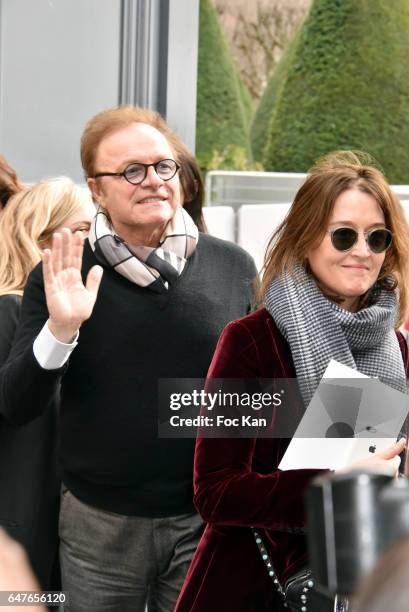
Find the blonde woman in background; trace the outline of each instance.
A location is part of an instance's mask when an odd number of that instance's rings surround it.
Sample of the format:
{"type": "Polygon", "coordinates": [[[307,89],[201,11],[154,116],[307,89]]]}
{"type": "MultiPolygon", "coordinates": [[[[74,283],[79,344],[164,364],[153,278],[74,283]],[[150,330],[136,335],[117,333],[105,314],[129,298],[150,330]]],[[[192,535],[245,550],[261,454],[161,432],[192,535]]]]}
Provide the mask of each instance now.
{"type": "MultiPolygon", "coordinates": [[[[43,589],[58,588],[58,572],[53,576],[53,568],[57,555],[57,524],[60,483],[55,459],[57,404],[58,389],[56,389],[55,402],[39,417],[23,427],[17,428],[0,416],[0,524],[25,547],[43,589]]],[[[34,186],[22,189],[9,199],[6,207],[0,217],[0,367],[6,362],[18,323],[21,306],[25,307],[23,292],[30,272],[40,262],[43,250],[49,246],[52,234],[64,227],[74,232],[81,231],[87,234],[94,211],[94,206],[87,189],[77,186],[69,178],[62,177],[43,181],[34,186]]]]}

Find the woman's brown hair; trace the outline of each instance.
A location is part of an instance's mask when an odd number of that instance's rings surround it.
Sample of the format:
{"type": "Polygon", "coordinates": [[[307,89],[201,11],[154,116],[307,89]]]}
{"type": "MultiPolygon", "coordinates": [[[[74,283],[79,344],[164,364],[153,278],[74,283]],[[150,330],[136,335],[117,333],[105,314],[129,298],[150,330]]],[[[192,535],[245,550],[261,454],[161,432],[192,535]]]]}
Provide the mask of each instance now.
{"type": "Polygon", "coordinates": [[[204,185],[203,180],[199,166],[195,156],[189,149],[174,133],[167,136],[169,142],[177,157],[180,166],[179,177],[181,188],[181,199],[183,207],[189,214],[201,232],[208,233],[203,214],[204,194],[204,185]]]}
{"type": "Polygon", "coordinates": [[[0,154],[0,210],[5,207],[10,197],[22,190],[24,186],[19,180],[15,171],[8,163],[4,157],[0,154]]]}
{"type": "Polygon", "coordinates": [[[364,153],[349,151],[336,151],[319,160],[310,171],[305,181],[298,191],[286,217],[274,233],[268,244],[264,265],[264,272],[260,289],[260,301],[264,301],[265,296],[272,279],[286,270],[291,272],[296,264],[306,265],[306,254],[323,240],[335,202],[341,193],[349,189],[357,189],[370,195],[375,199],[384,213],[386,227],[391,230],[393,237],[392,245],[386,252],[384,263],[377,281],[379,286],[388,290],[393,290],[398,286],[400,295],[400,323],[404,320],[408,304],[409,258],[409,228],[402,205],[391,189],[382,172],[374,165],[374,161],[364,153]]]}

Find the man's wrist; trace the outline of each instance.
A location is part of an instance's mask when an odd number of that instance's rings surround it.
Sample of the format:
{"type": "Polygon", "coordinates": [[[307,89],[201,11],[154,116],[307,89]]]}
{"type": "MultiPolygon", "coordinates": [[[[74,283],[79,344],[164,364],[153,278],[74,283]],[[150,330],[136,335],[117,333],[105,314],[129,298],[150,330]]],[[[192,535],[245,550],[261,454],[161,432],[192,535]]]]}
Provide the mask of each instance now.
{"type": "Polygon", "coordinates": [[[50,318],[47,323],[49,329],[52,334],[59,342],[67,344],[71,344],[75,339],[78,333],[80,325],[79,324],[73,325],[63,325],[65,326],[57,325],[50,318]]]}

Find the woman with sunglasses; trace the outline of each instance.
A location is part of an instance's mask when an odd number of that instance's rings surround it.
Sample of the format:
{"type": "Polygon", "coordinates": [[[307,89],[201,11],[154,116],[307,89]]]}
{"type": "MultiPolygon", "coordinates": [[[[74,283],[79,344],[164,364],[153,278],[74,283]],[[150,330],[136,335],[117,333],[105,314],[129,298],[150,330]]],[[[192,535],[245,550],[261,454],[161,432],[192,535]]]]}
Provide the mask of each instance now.
{"type": "MultiPolygon", "coordinates": [[[[261,296],[264,307],[226,327],[220,338],[208,374],[208,379],[297,378],[297,396],[286,408],[299,418],[309,403],[330,360],[334,359],[371,377],[376,377],[402,392],[406,391],[407,347],[397,328],[404,316],[408,300],[409,230],[402,207],[379,170],[363,163],[358,155],[350,152],[339,152],[330,155],[313,167],[297,194],[288,215],[272,237],[266,257],[261,296]]],[[[231,610],[235,612],[261,612],[285,610],[281,587],[308,563],[306,547],[303,495],[312,477],[320,471],[311,469],[282,471],[277,469],[290,440],[281,438],[211,439],[199,436],[196,444],[195,461],[195,503],[207,526],[191,565],[175,612],[203,612],[209,610],[231,610]],[[252,526],[259,537],[256,543],[252,526]]],[[[406,442],[402,440],[383,452],[364,461],[395,474],[406,442]]],[[[311,611],[306,600],[304,608],[311,611]]]]}

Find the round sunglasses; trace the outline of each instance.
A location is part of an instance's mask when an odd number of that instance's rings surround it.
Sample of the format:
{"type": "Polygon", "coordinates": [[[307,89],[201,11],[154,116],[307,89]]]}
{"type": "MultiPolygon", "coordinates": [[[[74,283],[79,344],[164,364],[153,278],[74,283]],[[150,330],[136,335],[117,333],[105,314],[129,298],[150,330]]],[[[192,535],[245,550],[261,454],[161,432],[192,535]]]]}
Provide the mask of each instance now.
{"type": "MultiPolygon", "coordinates": [[[[349,251],[356,243],[360,234],[355,229],[348,227],[341,227],[329,231],[332,244],[337,251],[349,251]]],[[[377,228],[364,233],[364,236],[369,248],[372,252],[377,254],[382,253],[388,249],[392,241],[392,233],[387,228],[377,228]]]]}

